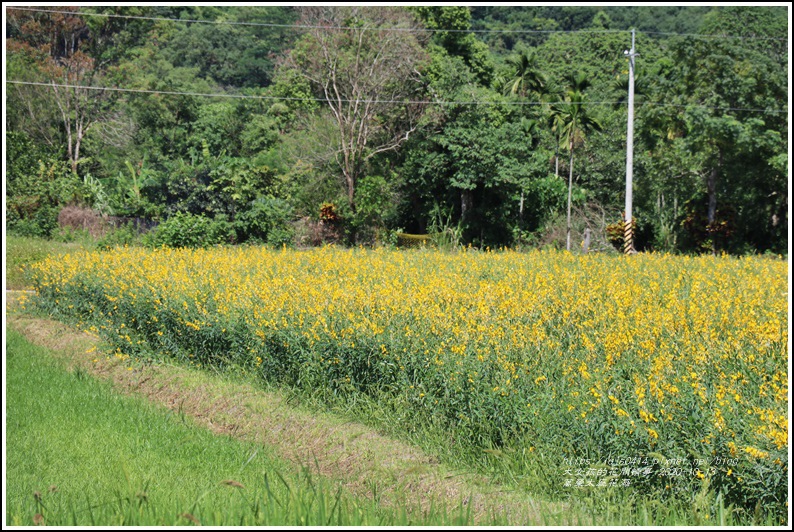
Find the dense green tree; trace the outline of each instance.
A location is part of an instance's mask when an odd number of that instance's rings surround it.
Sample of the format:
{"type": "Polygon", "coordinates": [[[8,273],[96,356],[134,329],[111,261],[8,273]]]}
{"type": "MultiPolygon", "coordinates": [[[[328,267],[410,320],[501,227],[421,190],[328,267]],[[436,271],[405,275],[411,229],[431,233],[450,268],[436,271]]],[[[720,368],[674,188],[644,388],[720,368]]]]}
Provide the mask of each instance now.
{"type": "Polygon", "coordinates": [[[785,241],[781,230],[787,219],[787,173],[780,164],[787,151],[785,109],[787,98],[784,55],[781,51],[779,38],[784,32],[774,11],[759,11],[748,7],[717,11],[708,18],[702,32],[715,35],[727,30],[735,37],[743,35],[767,38],[744,41],[736,38],[682,39],[670,45],[669,60],[660,61],[655,73],[654,97],[666,105],[674,104],[666,112],[648,111],[643,113],[650,126],[667,131],[667,136],[657,141],[657,150],[684,151],[674,159],[687,162],[685,176],[696,179],[690,197],[684,198],[681,215],[689,245],[696,249],[743,251],[750,249],[784,249],[785,241]]]}
{"type": "Polygon", "coordinates": [[[364,241],[374,241],[386,228],[421,232],[453,225],[466,241],[484,245],[543,239],[536,232],[564,212],[567,194],[615,221],[623,207],[628,69],[623,51],[630,47],[630,28],[636,28],[634,182],[638,248],[676,251],[783,252],[788,248],[788,11],[782,7],[728,6],[447,6],[316,8],[175,5],[171,6],[87,6],[46,11],[9,8],[6,23],[6,71],[9,81],[40,82],[46,85],[6,84],[8,227],[47,235],[62,204],[81,201],[104,213],[165,218],[179,212],[216,218],[223,232],[233,226],[239,239],[279,240],[268,221],[317,216],[323,203],[332,203],[348,228],[364,241]],[[597,117],[604,134],[570,139],[576,108],[597,117]],[[130,88],[138,93],[51,86],[60,79],[68,84],[130,88]],[[327,29],[289,27],[300,19],[314,20],[327,29]],[[575,105],[567,91],[586,93],[586,107],[575,105]]]}
{"type": "Polygon", "coordinates": [[[199,68],[198,75],[225,87],[266,87],[271,83],[276,59],[281,51],[291,44],[297,33],[285,27],[266,26],[270,24],[293,24],[297,19],[297,11],[283,7],[259,6],[255,9],[242,7],[227,9],[221,16],[229,18],[229,22],[243,22],[247,25],[217,24],[183,24],[163,48],[163,56],[177,67],[199,68]]]}
{"type": "Polygon", "coordinates": [[[432,42],[442,47],[448,54],[462,58],[470,71],[475,75],[480,83],[486,85],[490,83],[494,67],[487,46],[472,34],[467,32],[471,26],[471,13],[469,7],[461,6],[419,6],[409,8],[412,12],[416,13],[425,27],[433,32],[432,42]]]}
{"type": "Polygon", "coordinates": [[[427,113],[427,126],[406,144],[401,172],[405,180],[405,202],[402,211],[408,226],[424,232],[435,219],[437,227],[440,212],[445,221],[460,223],[465,241],[488,245],[510,243],[523,218],[534,223],[543,207],[525,202],[528,197],[534,197],[533,182],[544,177],[548,154],[539,148],[541,133],[538,122],[522,116],[523,110],[512,97],[480,85],[476,76],[460,57],[449,55],[444,49],[436,49],[425,75],[431,93],[441,102],[482,102],[477,104],[447,104],[431,108],[427,113]]]}

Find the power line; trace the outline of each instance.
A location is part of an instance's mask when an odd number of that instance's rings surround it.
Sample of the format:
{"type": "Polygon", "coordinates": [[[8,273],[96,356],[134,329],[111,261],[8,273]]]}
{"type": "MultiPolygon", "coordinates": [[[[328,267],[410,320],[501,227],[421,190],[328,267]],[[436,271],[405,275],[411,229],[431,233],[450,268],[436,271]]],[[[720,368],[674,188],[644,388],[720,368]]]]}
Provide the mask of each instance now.
{"type": "Polygon", "coordinates": [[[647,35],[654,35],[675,36],[688,37],[711,38],[732,38],[739,39],[762,40],[776,40],[785,41],[788,39],[784,37],[772,37],[750,36],[729,35],[711,34],[674,33],[672,32],[655,32],[638,30],[647,35]]]}
{"type": "MultiPolygon", "coordinates": [[[[196,96],[201,97],[210,97],[269,100],[278,101],[313,101],[318,103],[332,101],[327,99],[307,97],[289,97],[233,94],[225,93],[208,93],[135,89],[112,87],[103,87],[8,80],[5,83],[25,85],[93,90],[151,94],[196,96]]],[[[382,100],[378,99],[366,100],[334,99],[345,103],[378,103],[411,104],[462,105],[548,105],[571,104],[571,102],[563,101],[550,102],[514,100],[499,102],[486,101],[408,100],[382,100]]],[[[776,113],[784,113],[788,111],[768,109],[724,107],[689,104],[676,104],[657,102],[639,102],[638,105],[649,105],[673,107],[694,107],[718,110],[776,113]]],[[[622,105],[626,103],[621,101],[585,101],[582,105],[622,105]]]]}
{"type": "MultiPolygon", "coordinates": [[[[509,33],[532,34],[571,33],[630,33],[631,30],[536,30],[500,29],[496,30],[484,29],[443,29],[415,28],[386,28],[364,27],[332,26],[247,22],[231,21],[219,21],[196,19],[186,19],[162,17],[154,17],[105,13],[92,13],[81,11],[71,11],[38,9],[22,7],[7,7],[6,9],[35,12],[101,17],[159,21],[170,21],[186,23],[196,23],[281,28],[351,30],[356,29],[374,31],[391,31],[435,33],[439,32],[454,33],[509,33]]],[[[641,32],[650,35],[679,36],[701,38],[727,38],[784,41],[788,38],[780,37],[738,36],[732,35],[680,33],[666,32],[646,32],[641,32]]]]}
{"type": "MultiPolygon", "coordinates": [[[[111,87],[103,87],[34,82],[28,82],[12,80],[7,80],[6,83],[41,86],[53,86],[65,88],[139,93],[212,97],[271,100],[280,101],[305,101],[326,102],[331,100],[322,98],[304,97],[289,97],[233,94],[225,93],[207,93],[134,89],[111,87]]],[[[346,103],[389,103],[420,104],[479,105],[537,105],[567,103],[565,102],[531,102],[518,100],[501,102],[477,101],[441,101],[419,100],[388,100],[376,99],[368,100],[358,99],[354,100],[346,99],[334,99],[333,101],[340,101],[346,103]]],[[[621,102],[587,102],[597,104],[617,104],[621,102]]]]}

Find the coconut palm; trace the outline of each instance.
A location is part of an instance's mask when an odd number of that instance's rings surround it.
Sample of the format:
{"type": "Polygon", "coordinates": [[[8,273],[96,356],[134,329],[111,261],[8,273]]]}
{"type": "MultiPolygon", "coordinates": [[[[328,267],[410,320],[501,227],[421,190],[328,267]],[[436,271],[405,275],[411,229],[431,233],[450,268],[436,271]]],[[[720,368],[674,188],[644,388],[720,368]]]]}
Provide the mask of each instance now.
{"type": "Polygon", "coordinates": [[[567,214],[567,236],[566,249],[570,251],[571,225],[571,203],[574,160],[574,150],[576,146],[583,144],[586,134],[591,131],[602,131],[603,127],[599,121],[587,113],[586,103],[584,95],[578,91],[569,91],[566,97],[566,101],[552,106],[552,114],[555,125],[559,127],[560,136],[566,141],[570,156],[569,167],[569,180],[567,214]]]}

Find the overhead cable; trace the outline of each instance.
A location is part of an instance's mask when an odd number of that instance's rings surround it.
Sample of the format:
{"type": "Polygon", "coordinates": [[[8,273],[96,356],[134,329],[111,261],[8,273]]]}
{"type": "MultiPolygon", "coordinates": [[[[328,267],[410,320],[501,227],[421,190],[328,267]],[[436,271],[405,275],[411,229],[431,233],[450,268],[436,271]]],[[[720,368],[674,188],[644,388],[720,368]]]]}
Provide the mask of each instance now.
{"type": "MultiPolygon", "coordinates": [[[[498,102],[494,101],[463,101],[431,100],[345,99],[338,99],[330,100],[321,98],[305,97],[289,97],[233,94],[227,93],[208,93],[121,88],[117,87],[104,87],[11,80],[7,80],[6,83],[22,85],[40,86],[105,91],[186,96],[268,100],[279,101],[302,101],[356,103],[425,104],[448,105],[623,105],[627,102],[619,101],[585,101],[580,104],[563,100],[551,102],[537,101],[511,100],[498,102]]],[[[777,113],[784,113],[788,111],[772,109],[709,106],[697,104],[677,104],[657,102],[636,102],[640,105],[649,105],[673,107],[695,107],[719,110],[777,113]]]]}

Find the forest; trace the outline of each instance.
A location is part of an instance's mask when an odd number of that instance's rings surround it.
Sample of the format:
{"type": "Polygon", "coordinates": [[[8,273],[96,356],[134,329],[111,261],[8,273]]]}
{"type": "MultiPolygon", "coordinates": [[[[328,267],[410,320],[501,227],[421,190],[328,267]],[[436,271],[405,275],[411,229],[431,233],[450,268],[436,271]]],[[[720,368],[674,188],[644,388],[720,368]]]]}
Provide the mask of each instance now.
{"type": "Polygon", "coordinates": [[[14,234],[52,238],[67,207],[148,227],[159,223],[152,240],[163,243],[260,243],[277,246],[398,244],[401,235],[445,235],[450,243],[481,248],[565,248],[568,230],[576,249],[588,233],[592,250],[614,251],[622,246],[626,187],[629,66],[627,55],[635,31],[633,182],[634,244],[638,250],[680,253],[785,254],[788,248],[788,8],[784,6],[645,6],[641,7],[509,6],[294,7],[178,6],[6,7],[6,230],[14,234]]]}

